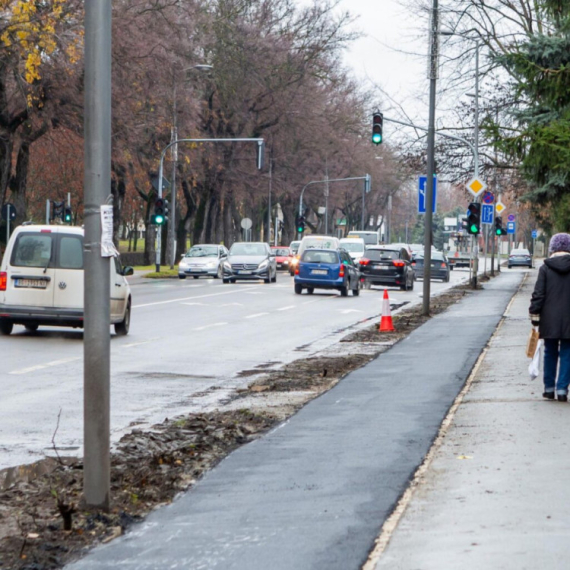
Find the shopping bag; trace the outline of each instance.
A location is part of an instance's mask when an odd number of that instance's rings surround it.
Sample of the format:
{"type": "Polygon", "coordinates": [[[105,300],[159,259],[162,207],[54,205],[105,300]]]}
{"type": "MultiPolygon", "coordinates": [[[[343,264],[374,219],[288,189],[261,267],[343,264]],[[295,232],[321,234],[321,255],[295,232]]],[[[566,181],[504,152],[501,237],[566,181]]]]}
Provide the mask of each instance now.
{"type": "Polygon", "coordinates": [[[543,339],[539,339],[536,346],[535,353],[528,368],[529,373],[531,380],[533,380],[538,377],[540,373],[541,351],[543,343],[543,339]]]}
{"type": "Polygon", "coordinates": [[[533,358],[535,354],[537,345],[539,340],[539,333],[537,327],[532,327],[527,343],[526,350],[526,356],[529,358],[533,358]]]}

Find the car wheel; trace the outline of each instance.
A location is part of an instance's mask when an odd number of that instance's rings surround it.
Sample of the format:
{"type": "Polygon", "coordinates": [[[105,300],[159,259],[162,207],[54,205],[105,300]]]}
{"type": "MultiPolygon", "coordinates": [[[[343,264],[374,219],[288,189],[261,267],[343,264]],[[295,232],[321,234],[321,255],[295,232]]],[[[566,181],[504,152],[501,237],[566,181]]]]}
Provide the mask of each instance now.
{"type": "Polygon", "coordinates": [[[235,278],[231,278],[230,281],[233,285],[234,284],[236,283],[236,279],[235,278]]]}
{"type": "Polygon", "coordinates": [[[198,279],[200,277],[198,276],[193,276],[194,279],[198,279]]]}
{"type": "Polygon", "coordinates": [[[272,280],[272,279],[273,278],[269,277],[265,279],[264,278],[264,283],[266,284],[270,284],[272,280]]]}
{"type": "Polygon", "coordinates": [[[416,280],[412,279],[411,284],[409,288],[410,291],[413,291],[414,289],[414,281],[416,280]]]}
{"type": "Polygon", "coordinates": [[[230,280],[228,279],[223,278],[223,284],[229,284],[230,282],[230,280]]]}
{"type": "Polygon", "coordinates": [[[347,297],[348,295],[348,285],[345,284],[344,286],[339,289],[340,292],[342,297],[347,297]]]}
{"type": "Polygon", "coordinates": [[[36,332],[38,329],[39,325],[37,324],[28,324],[24,325],[26,330],[29,332],[36,332]]]}
{"type": "Polygon", "coordinates": [[[294,285],[294,290],[296,294],[302,294],[303,288],[301,285],[297,284],[294,285]]]}
{"type": "Polygon", "coordinates": [[[450,266],[450,270],[453,270],[455,268],[452,266],[450,266]]]}
{"type": "Polygon", "coordinates": [[[370,281],[364,281],[364,288],[368,290],[370,290],[372,285],[370,281]]]}
{"type": "Polygon", "coordinates": [[[360,290],[359,286],[358,285],[356,289],[352,289],[352,295],[355,296],[359,296],[360,290]]]}
{"type": "Polygon", "coordinates": [[[124,336],[128,334],[130,326],[131,312],[131,303],[130,299],[129,299],[123,321],[119,322],[114,325],[115,333],[120,336],[124,336]]]}
{"type": "Polygon", "coordinates": [[[0,334],[5,335],[10,335],[13,329],[13,322],[7,319],[0,319],[0,334]]]}
{"type": "Polygon", "coordinates": [[[276,283],[277,279],[277,271],[276,271],[272,279],[271,280],[272,283],[276,283]]]}
{"type": "Polygon", "coordinates": [[[219,264],[217,273],[215,277],[216,278],[220,279],[223,278],[223,269],[221,265],[220,266],[219,264]]]}
{"type": "Polygon", "coordinates": [[[400,290],[405,291],[407,290],[407,282],[404,282],[404,283],[400,285],[400,290]]]}
{"type": "Polygon", "coordinates": [[[307,288],[307,293],[311,295],[314,293],[314,288],[310,287],[311,288],[307,288]]]}
{"type": "Polygon", "coordinates": [[[182,279],[186,279],[186,276],[184,275],[180,275],[179,273],[179,279],[184,280],[182,279]]]}

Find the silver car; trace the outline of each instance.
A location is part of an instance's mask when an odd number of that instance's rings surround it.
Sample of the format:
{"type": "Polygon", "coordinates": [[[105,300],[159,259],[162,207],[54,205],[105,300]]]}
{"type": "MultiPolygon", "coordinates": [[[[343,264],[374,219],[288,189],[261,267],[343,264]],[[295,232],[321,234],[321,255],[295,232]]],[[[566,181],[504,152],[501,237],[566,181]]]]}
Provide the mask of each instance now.
{"type": "Polygon", "coordinates": [[[275,255],[267,243],[259,242],[239,242],[233,244],[229,252],[228,258],[223,264],[223,283],[235,283],[236,280],[263,280],[267,283],[272,283],[276,282],[277,271],[275,255]]]}
{"type": "Polygon", "coordinates": [[[222,278],[223,274],[223,262],[227,259],[228,251],[223,245],[202,244],[193,246],[182,258],[178,267],[178,274],[180,279],[184,279],[188,276],[192,276],[195,280],[201,276],[218,278],[222,278]]]}

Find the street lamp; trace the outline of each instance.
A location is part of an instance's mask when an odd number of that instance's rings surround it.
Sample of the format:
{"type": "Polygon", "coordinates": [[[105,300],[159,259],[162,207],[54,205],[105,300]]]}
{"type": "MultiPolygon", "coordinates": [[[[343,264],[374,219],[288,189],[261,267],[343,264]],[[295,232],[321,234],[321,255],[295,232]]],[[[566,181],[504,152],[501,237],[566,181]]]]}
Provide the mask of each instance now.
{"type": "MultiPolygon", "coordinates": [[[[176,169],[178,156],[177,143],[171,147],[172,167],[171,202],[171,211],[168,229],[169,238],[168,241],[170,268],[173,269],[176,259],[176,234],[175,230],[176,212],[176,169]]],[[[176,83],[176,80],[173,72],[173,125],[171,131],[171,142],[178,140],[177,127],[176,83]]],[[[182,69],[182,73],[192,70],[208,71],[213,69],[213,66],[208,64],[198,64],[182,69]]],[[[158,231],[161,231],[159,227],[158,231]]]]}

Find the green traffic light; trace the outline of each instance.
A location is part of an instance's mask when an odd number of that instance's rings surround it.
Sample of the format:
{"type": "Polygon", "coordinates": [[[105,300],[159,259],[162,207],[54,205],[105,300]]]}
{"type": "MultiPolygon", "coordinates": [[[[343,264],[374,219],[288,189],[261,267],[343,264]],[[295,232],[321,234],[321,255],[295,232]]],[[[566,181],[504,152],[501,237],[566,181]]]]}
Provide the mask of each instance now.
{"type": "Polygon", "coordinates": [[[372,136],[372,142],[375,144],[381,144],[382,142],[382,135],[378,133],[374,133],[372,136]]]}
{"type": "Polygon", "coordinates": [[[470,228],[470,232],[476,234],[474,233],[478,233],[478,229],[477,225],[473,224],[472,224],[470,228]]]}
{"type": "Polygon", "coordinates": [[[164,217],[160,215],[156,215],[155,218],[155,223],[158,225],[162,225],[164,222],[164,217]]]}
{"type": "Polygon", "coordinates": [[[303,233],[304,229],[304,228],[299,226],[297,229],[298,234],[299,233],[303,233]]]}

